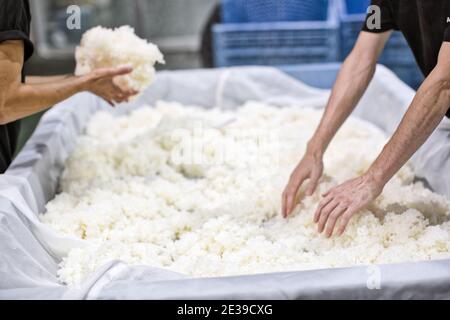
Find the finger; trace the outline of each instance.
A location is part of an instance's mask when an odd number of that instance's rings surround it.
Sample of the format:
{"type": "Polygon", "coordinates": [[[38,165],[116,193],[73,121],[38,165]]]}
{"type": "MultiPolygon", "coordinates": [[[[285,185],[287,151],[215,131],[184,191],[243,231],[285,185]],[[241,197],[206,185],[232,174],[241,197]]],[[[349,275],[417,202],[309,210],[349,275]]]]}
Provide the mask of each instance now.
{"type": "Polygon", "coordinates": [[[129,74],[132,72],[133,72],[133,67],[129,65],[124,65],[126,66],[121,66],[113,69],[109,74],[112,77],[124,75],[129,74]]]}
{"type": "Polygon", "coordinates": [[[133,96],[133,95],[131,90],[123,89],[121,90],[123,91],[121,91],[123,95],[129,97],[133,96]]]}
{"type": "Polygon", "coordinates": [[[328,220],[329,216],[339,204],[339,202],[335,200],[333,201],[332,201],[328,204],[321,210],[318,225],[318,232],[321,233],[322,233],[328,220]]]}
{"type": "Polygon", "coordinates": [[[355,211],[355,209],[350,207],[342,214],[342,215],[340,219],[339,220],[339,224],[338,233],[337,233],[340,237],[345,231],[347,226],[355,211]]]}
{"type": "Polygon", "coordinates": [[[112,100],[107,99],[103,99],[112,107],[116,107],[115,106],[112,100]]]}
{"type": "Polygon", "coordinates": [[[127,89],[125,93],[129,96],[133,96],[138,94],[140,92],[137,90],[131,89],[127,89]]]}
{"type": "Polygon", "coordinates": [[[332,200],[333,200],[333,197],[327,197],[323,199],[322,199],[319,204],[315,212],[314,217],[314,221],[316,224],[319,220],[320,213],[323,208],[332,200]]]}
{"type": "Polygon", "coordinates": [[[306,178],[307,177],[301,176],[300,178],[294,179],[294,182],[292,183],[290,188],[287,194],[287,198],[286,203],[287,203],[286,207],[287,209],[286,213],[286,217],[291,214],[295,206],[295,199],[297,194],[300,187],[303,183],[306,178]]]}
{"type": "Polygon", "coordinates": [[[116,81],[111,81],[112,92],[113,90],[114,94],[121,95],[125,95],[125,90],[123,90],[121,86],[116,83],[114,82],[116,81]]]}
{"type": "Polygon", "coordinates": [[[334,192],[337,187],[337,186],[330,189],[322,194],[322,197],[326,197],[330,195],[334,192]]]}
{"type": "Polygon", "coordinates": [[[308,185],[306,194],[307,196],[311,196],[314,192],[315,191],[318,184],[318,182],[320,178],[320,172],[317,170],[313,170],[312,174],[311,175],[310,180],[308,185]]]}
{"type": "Polygon", "coordinates": [[[117,84],[113,82],[113,88],[116,93],[117,91],[117,94],[121,95],[125,98],[127,99],[131,97],[137,95],[135,94],[139,93],[138,91],[131,89],[124,88],[117,84]]]}
{"type": "Polygon", "coordinates": [[[119,103],[122,103],[124,100],[125,102],[126,96],[122,95],[115,95],[114,98],[115,101],[119,103]]]}
{"type": "Polygon", "coordinates": [[[282,195],[282,214],[283,218],[286,218],[286,212],[287,200],[287,196],[286,192],[288,191],[285,190],[282,195]]]}
{"type": "Polygon", "coordinates": [[[136,95],[135,91],[126,91],[124,95],[125,95],[126,101],[129,101],[132,97],[136,96],[136,95]]]}
{"type": "Polygon", "coordinates": [[[282,209],[282,214],[284,218],[286,218],[288,214],[289,203],[288,199],[292,196],[289,195],[293,192],[294,187],[294,183],[293,182],[295,179],[294,175],[292,175],[288,182],[288,183],[283,193],[283,197],[282,202],[283,200],[282,209]]]}
{"type": "Polygon", "coordinates": [[[119,66],[121,67],[111,68],[106,68],[97,70],[97,77],[99,78],[110,77],[114,77],[128,74],[132,72],[133,70],[134,69],[130,66],[119,66]]]}
{"type": "Polygon", "coordinates": [[[347,207],[340,205],[338,205],[330,214],[326,225],[326,229],[325,233],[328,238],[330,238],[332,235],[337,221],[340,216],[346,211],[347,207]]]}
{"type": "Polygon", "coordinates": [[[118,91],[120,93],[129,97],[137,95],[139,92],[139,91],[125,84],[118,81],[116,80],[118,79],[114,78],[112,80],[114,90],[118,91]]]}

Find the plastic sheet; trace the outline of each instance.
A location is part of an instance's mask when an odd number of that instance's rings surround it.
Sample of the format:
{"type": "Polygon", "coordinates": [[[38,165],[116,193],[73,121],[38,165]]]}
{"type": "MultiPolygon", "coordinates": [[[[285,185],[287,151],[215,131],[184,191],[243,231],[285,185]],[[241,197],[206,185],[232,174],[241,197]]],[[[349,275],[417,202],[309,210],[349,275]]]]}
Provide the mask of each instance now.
{"type": "MultiPolygon", "coordinates": [[[[56,275],[58,264],[71,248],[83,245],[82,240],[60,236],[39,221],[38,213],[44,211],[45,204],[54,197],[65,160],[73,148],[77,136],[82,132],[92,114],[101,109],[120,114],[144,104],[151,104],[160,99],[206,107],[234,108],[251,99],[280,106],[300,103],[319,108],[325,105],[329,92],[309,87],[272,68],[255,67],[212,70],[165,72],[160,73],[157,80],[138,100],[111,110],[101,99],[87,93],[79,94],[56,106],[43,117],[35,133],[4,176],[0,176],[0,299],[141,299],[209,299],[224,298],[257,299],[372,298],[450,298],[450,261],[446,260],[378,266],[320,270],[233,277],[193,279],[165,270],[141,266],[130,267],[119,261],[110,261],[77,288],[70,289],[59,283],[56,275]],[[382,288],[374,289],[370,284],[374,277],[382,288]]],[[[366,94],[354,114],[371,122],[391,135],[414,96],[414,91],[397,79],[392,72],[380,66],[366,94]]],[[[449,167],[450,126],[445,120],[429,141],[415,156],[414,161],[419,177],[426,178],[430,187],[450,198],[450,184],[439,179],[442,171],[449,167]]]]}

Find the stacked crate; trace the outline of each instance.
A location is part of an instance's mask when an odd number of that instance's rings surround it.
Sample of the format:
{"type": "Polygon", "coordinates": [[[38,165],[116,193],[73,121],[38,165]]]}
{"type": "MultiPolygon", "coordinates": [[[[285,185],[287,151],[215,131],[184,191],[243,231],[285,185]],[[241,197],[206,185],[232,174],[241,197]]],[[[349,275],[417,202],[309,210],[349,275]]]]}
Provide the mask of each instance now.
{"type": "Polygon", "coordinates": [[[267,65],[276,66],[290,64],[297,64],[338,61],[340,56],[338,9],[337,0],[222,0],[222,24],[218,24],[213,27],[215,66],[220,67],[246,65],[267,65]]]}

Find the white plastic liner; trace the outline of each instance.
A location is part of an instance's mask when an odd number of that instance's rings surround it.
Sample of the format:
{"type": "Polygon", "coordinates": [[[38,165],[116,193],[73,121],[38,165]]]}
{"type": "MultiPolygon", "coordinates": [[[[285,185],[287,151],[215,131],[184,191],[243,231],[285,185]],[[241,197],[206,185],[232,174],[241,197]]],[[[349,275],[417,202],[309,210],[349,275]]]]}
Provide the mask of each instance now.
{"type": "MultiPolygon", "coordinates": [[[[78,288],[70,289],[58,282],[56,275],[58,264],[71,248],[83,245],[81,240],[60,236],[39,221],[37,215],[44,210],[45,204],[54,197],[57,184],[64,162],[92,114],[101,109],[116,113],[123,113],[142,104],[152,104],[159,99],[209,107],[234,108],[251,99],[281,106],[302,102],[320,108],[325,105],[329,92],[309,87],[273,68],[253,67],[212,70],[160,72],[157,81],[135,102],[112,109],[100,99],[88,93],[79,94],[56,106],[43,117],[35,133],[5,175],[0,176],[0,299],[252,299],[312,299],[417,298],[450,298],[450,260],[431,261],[390,265],[319,270],[232,277],[191,279],[169,271],[141,266],[130,267],[119,261],[112,261],[101,268],[78,288]]],[[[371,122],[389,134],[393,132],[413,98],[414,92],[385,67],[379,66],[374,79],[354,115],[371,122]]],[[[432,189],[450,198],[449,180],[441,178],[449,170],[450,132],[450,121],[444,120],[428,142],[415,156],[414,162],[419,178],[424,178],[432,189]]]]}

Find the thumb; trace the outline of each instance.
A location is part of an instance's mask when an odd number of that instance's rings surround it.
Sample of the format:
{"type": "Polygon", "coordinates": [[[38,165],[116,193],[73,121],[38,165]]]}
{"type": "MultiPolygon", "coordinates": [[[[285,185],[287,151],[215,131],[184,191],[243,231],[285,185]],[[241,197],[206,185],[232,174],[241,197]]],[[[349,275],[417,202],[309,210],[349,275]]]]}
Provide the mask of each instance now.
{"type": "Polygon", "coordinates": [[[106,68],[97,70],[96,73],[97,78],[112,77],[123,75],[130,74],[133,70],[132,66],[128,65],[123,65],[125,66],[121,66],[112,68],[106,68]]]}

